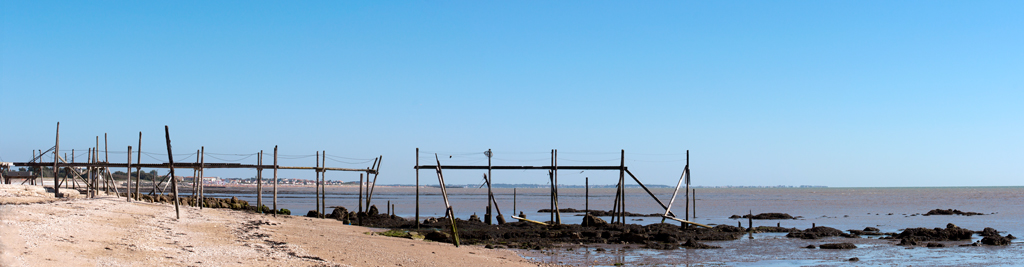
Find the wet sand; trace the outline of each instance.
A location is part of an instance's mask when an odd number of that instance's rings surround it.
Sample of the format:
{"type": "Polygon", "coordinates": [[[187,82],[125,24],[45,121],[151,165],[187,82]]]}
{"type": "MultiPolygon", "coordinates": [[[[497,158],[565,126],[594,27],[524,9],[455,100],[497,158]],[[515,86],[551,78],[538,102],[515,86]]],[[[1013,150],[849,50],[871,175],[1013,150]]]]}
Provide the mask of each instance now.
{"type": "Polygon", "coordinates": [[[45,200],[41,204],[0,205],[0,266],[137,266],[141,265],[202,266],[535,266],[542,265],[524,259],[511,250],[487,249],[480,246],[463,246],[457,248],[450,244],[372,235],[366,233],[382,230],[345,225],[338,221],[291,216],[275,217],[225,209],[202,209],[181,206],[181,218],[176,220],[173,205],[140,202],[128,203],[122,198],[101,197],[94,199],[76,199],[64,201],[45,200]]]}

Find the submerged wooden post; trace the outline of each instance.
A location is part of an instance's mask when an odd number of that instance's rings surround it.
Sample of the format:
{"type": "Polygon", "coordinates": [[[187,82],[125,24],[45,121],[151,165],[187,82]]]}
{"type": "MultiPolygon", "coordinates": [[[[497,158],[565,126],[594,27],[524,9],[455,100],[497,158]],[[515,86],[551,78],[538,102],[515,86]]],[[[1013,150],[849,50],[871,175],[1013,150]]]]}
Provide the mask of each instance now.
{"type": "Polygon", "coordinates": [[[692,193],[691,196],[693,200],[693,218],[695,219],[697,218],[696,213],[696,200],[695,189],[691,189],[692,193]]]}
{"type": "Polygon", "coordinates": [[[278,211],[277,202],[277,198],[278,190],[277,192],[278,178],[278,146],[275,145],[274,152],[274,164],[273,177],[274,181],[273,186],[273,202],[274,216],[276,217],[278,211]]]}
{"type": "Polygon", "coordinates": [[[420,226],[419,213],[419,185],[419,148],[416,148],[416,166],[415,170],[416,174],[415,176],[416,184],[415,192],[416,196],[415,197],[415,215],[416,227],[418,230],[420,226]]]}
{"type": "MultiPolygon", "coordinates": [[[[54,151],[53,173],[54,179],[54,189],[55,197],[62,197],[59,191],[59,185],[57,173],[58,169],[59,147],[59,122],[57,122],[56,131],[56,137],[54,151]]],[[[42,185],[42,182],[39,183],[42,185]]]]}
{"type": "Polygon", "coordinates": [[[172,182],[172,186],[174,195],[174,203],[176,215],[176,219],[180,219],[179,204],[178,192],[177,183],[174,172],[173,156],[172,151],[171,144],[171,140],[169,136],[169,128],[165,124],[165,132],[167,148],[169,164],[170,172],[170,177],[172,182]]]}

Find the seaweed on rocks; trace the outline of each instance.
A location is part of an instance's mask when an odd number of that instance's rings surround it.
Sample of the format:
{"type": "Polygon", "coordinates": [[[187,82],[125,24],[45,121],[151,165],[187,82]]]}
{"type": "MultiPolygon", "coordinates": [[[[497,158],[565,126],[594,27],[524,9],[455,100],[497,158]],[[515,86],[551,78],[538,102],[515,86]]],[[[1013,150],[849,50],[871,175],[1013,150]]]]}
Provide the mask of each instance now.
{"type": "Polygon", "coordinates": [[[981,240],[981,243],[987,245],[1000,246],[1004,246],[1008,245],[1012,242],[1009,238],[1001,236],[997,234],[996,235],[986,236],[981,240]]]}
{"type": "Polygon", "coordinates": [[[815,227],[800,231],[791,232],[785,236],[790,238],[813,239],[817,239],[825,237],[839,236],[844,237],[851,238],[855,238],[859,236],[853,234],[849,234],[835,228],[820,226],[815,227]]]}
{"type": "Polygon", "coordinates": [[[927,228],[909,228],[898,234],[892,237],[895,239],[903,239],[912,238],[918,241],[949,241],[970,240],[974,232],[970,230],[958,227],[954,225],[947,225],[947,228],[935,228],[931,229],[927,228]]]}
{"type": "Polygon", "coordinates": [[[682,247],[686,248],[697,249],[716,249],[721,248],[720,246],[716,246],[704,244],[698,242],[693,239],[689,239],[687,242],[682,245],[682,247]]]}

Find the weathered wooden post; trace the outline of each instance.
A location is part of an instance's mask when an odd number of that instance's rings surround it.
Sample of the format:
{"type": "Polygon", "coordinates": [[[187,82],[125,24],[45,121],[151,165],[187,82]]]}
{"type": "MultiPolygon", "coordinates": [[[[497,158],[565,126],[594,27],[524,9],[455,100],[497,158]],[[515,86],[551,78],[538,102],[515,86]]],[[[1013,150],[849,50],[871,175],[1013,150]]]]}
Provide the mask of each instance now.
{"type": "MultiPolygon", "coordinates": [[[[132,151],[132,146],[128,146],[127,158],[127,162],[126,167],[127,165],[126,182],[127,186],[126,191],[126,200],[127,202],[131,202],[132,198],[132,181],[131,173],[132,151]]],[[[138,186],[137,183],[136,186],[138,186]]]]}
{"type": "MultiPolygon", "coordinates": [[[[585,216],[589,214],[590,210],[589,209],[589,177],[585,177],[585,216]]],[[[589,225],[585,225],[583,226],[587,226],[589,225]]],[[[586,222],[586,220],[583,221],[586,222]]]]}
{"type": "Polygon", "coordinates": [[[364,174],[360,173],[359,187],[359,191],[358,202],[359,200],[358,207],[358,212],[361,213],[363,212],[363,175],[364,174]]]}
{"type": "Polygon", "coordinates": [[[620,191],[622,192],[620,202],[620,207],[619,211],[620,215],[620,220],[619,220],[621,224],[625,225],[625,199],[626,195],[625,190],[625,184],[624,179],[625,175],[624,156],[624,148],[620,153],[620,183],[620,191]]]}
{"type": "MultiPolygon", "coordinates": [[[[685,189],[686,207],[686,214],[684,219],[688,221],[691,219],[689,219],[690,213],[690,175],[689,171],[688,171],[685,178],[685,183],[686,185],[685,189]]],[[[686,156],[686,166],[688,166],[689,160],[689,152],[687,149],[686,156]]]]}
{"type": "Polygon", "coordinates": [[[558,188],[558,172],[557,153],[557,149],[552,150],[554,154],[553,161],[553,178],[554,200],[555,224],[561,224],[560,212],[558,202],[559,197],[558,188]]]}
{"type": "Polygon", "coordinates": [[[695,189],[691,189],[692,193],[691,195],[693,199],[693,218],[695,219],[697,218],[696,213],[696,200],[695,189]]]}
{"type": "Polygon", "coordinates": [[[320,188],[319,190],[320,182],[320,165],[319,167],[320,161],[320,151],[316,151],[315,166],[314,171],[315,169],[315,183],[314,181],[315,189],[315,200],[314,198],[316,212],[319,213],[320,211],[320,200],[319,202],[320,194],[320,188]]]}
{"type": "Polygon", "coordinates": [[[257,162],[257,176],[256,174],[257,182],[257,208],[260,214],[264,214],[262,199],[262,160],[263,152],[261,149],[257,157],[258,164],[257,162]]]}
{"type": "Polygon", "coordinates": [[[165,132],[167,148],[169,164],[170,172],[170,177],[172,182],[172,186],[174,195],[174,203],[176,215],[176,219],[180,219],[179,204],[178,191],[176,178],[174,172],[174,167],[172,150],[171,145],[171,140],[169,136],[169,128],[165,124],[165,132]]]}
{"type": "Polygon", "coordinates": [[[321,199],[321,210],[320,214],[321,218],[326,218],[326,201],[325,203],[326,197],[326,172],[327,174],[326,165],[326,161],[327,155],[325,150],[321,152],[323,156],[321,159],[321,165],[324,169],[321,175],[321,195],[320,193],[321,199]]]}
{"type": "MultiPolygon", "coordinates": [[[[485,152],[485,156],[487,156],[488,162],[488,169],[487,178],[490,179],[492,171],[492,152],[490,148],[485,152]]],[[[488,201],[485,214],[485,223],[489,225],[492,224],[491,217],[492,219],[491,205],[491,201],[488,201]]],[[[488,180],[487,187],[488,185],[488,196],[492,195],[492,189],[491,184],[488,180]]]]}
{"type": "Polygon", "coordinates": [[[278,178],[278,146],[275,145],[274,152],[274,165],[273,176],[274,180],[273,187],[273,202],[274,216],[276,216],[278,212],[277,201],[278,190],[277,192],[278,178]]]}
{"type": "Polygon", "coordinates": [[[513,188],[513,215],[516,215],[517,213],[517,188],[513,188]]]}
{"type": "Polygon", "coordinates": [[[201,210],[205,204],[203,177],[205,177],[205,147],[201,145],[200,153],[199,180],[198,179],[199,200],[196,201],[199,206],[201,210]]]}
{"type": "Polygon", "coordinates": [[[137,151],[137,156],[136,161],[137,165],[136,170],[137,171],[136,178],[136,184],[135,197],[137,201],[141,200],[140,190],[141,184],[141,178],[142,174],[141,169],[141,143],[142,133],[140,130],[139,135],[138,147],[136,147],[137,151]]]}
{"type": "Polygon", "coordinates": [[[419,148],[416,148],[416,165],[415,170],[416,174],[415,176],[416,182],[415,195],[416,193],[415,200],[415,216],[416,226],[418,230],[420,227],[419,210],[420,212],[419,205],[419,196],[420,198],[419,189],[420,189],[419,182],[419,148]]]}
{"type": "Polygon", "coordinates": [[[54,179],[54,189],[55,197],[62,197],[59,191],[59,185],[57,173],[58,168],[59,148],[59,122],[57,122],[56,131],[56,137],[54,151],[53,173],[54,179]]]}
{"type": "Polygon", "coordinates": [[[442,173],[442,168],[438,158],[435,153],[436,169],[439,181],[440,187],[446,208],[446,214],[449,218],[451,223],[454,244],[457,248],[459,245],[459,238],[453,210],[451,206],[446,192],[446,188],[442,173]]]}

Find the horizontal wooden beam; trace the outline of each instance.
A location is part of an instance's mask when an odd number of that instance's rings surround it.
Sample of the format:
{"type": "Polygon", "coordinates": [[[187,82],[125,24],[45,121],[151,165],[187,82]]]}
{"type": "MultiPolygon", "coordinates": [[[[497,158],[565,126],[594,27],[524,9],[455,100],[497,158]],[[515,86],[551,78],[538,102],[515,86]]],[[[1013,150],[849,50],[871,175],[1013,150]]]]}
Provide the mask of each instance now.
{"type": "MultiPolygon", "coordinates": [[[[556,166],[478,166],[456,165],[442,165],[441,169],[458,169],[481,170],[485,170],[489,169],[496,170],[554,170],[556,166]]],[[[567,166],[559,165],[556,169],[566,170],[619,170],[624,167],[618,166],[567,166]]],[[[414,169],[436,169],[437,165],[421,165],[419,166],[414,166],[414,169]]]]}
{"type": "MultiPolygon", "coordinates": [[[[274,165],[264,165],[231,163],[205,163],[201,166],[208,169],[215,168],[238,168],[253,169],[260,168],[269,170],[274,169],[274,165]]],[[[366,172],[373,174],[378,173],[373,169],[334,168],[330,167],[307,167],[285,166],[278,166],[277,169],[295,169],[306,170],[329,171],[343,171],[366,172]]],[[[58,163],[57,167],[93,167],[116,168],[127,168],[128,163],[58,163]]],[[[52,162],[48,163],[44,162],[13,162],[14,166],[32,167],[53,166],[52,162]]],[[[171,166],[166,163],[144,163],[142,164],[132,164],[133,167],[146,168],[168,168],[171,166]]],[[[200,168],[200,163],[184,163],[178,162],[173,164],[175,168],[191,168],[195,169],[200,168]]]]}

